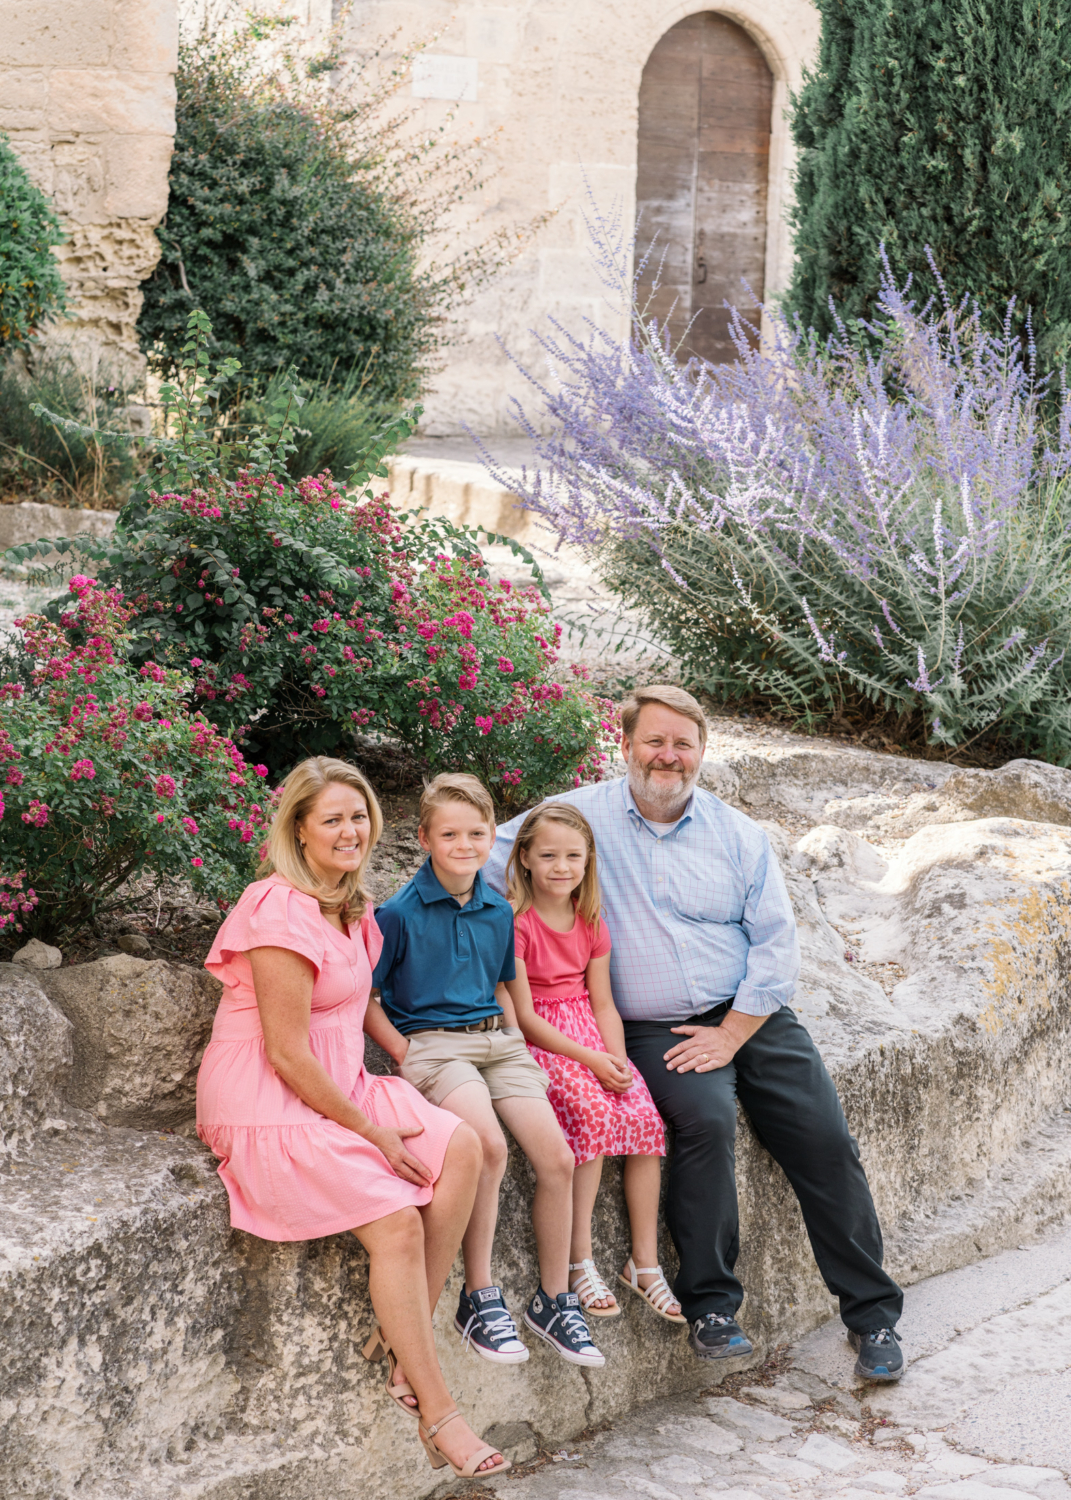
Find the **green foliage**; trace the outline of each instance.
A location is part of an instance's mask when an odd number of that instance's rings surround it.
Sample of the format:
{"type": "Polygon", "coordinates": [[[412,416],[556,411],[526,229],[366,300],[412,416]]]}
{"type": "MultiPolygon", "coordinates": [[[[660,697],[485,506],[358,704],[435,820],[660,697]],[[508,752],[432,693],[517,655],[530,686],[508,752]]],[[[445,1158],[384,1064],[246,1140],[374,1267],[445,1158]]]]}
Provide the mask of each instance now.
{"type": "Polygon", "coordinates": [[[48,315],[66,311],[65,285],[50,247],[65,239],[57,218],[41,191],[33,185],[4,135],[0,134],[0,346],[25,343],[48,315]]]}
{"type": "Polygon", "coordinates": [[[1065,361],[1071,348],[1071,216],[1066,209],[1071,178],[1071,14],[1063,0],[945,0],[906,0],[894,6],[863,0],[817,0],[823,21],[819,55],[795,102],[793,130],[800,151],[794,212],[797,263],[787,305],[824,337],[834,330],[831,296],[845,321],[873,316],[881,285],[880,246],[883,242],[898,280],[912,272],[918,304],[939,293],[938,269],[952,301],[976,298],[988,327],[1001,328],[1010,299],[1015,299],[1014,327],[1021,330],[1029,308],[1043,365],[1051,368],[1065,361]]]}
{"type": "Polygon", "coordinates": [[[236,899],[251,875],[255,835],[266,819],[257,788],[266,767],[250,768],[239,751],[210,723],[184,706],[190,683],[180,672],[150,663],[139,668],[125,655],[131,611],[117,591],[100,589],[91,579],[76,575],[56,624],[34,615],[22,620],[29,667],[10,659],[0,671],[0,766],[5,774],[0,810],[3,827],[3,868],[0,872],[0,924],[46,939],[72,933],[98,914],[123,907],[132,881],[141,875],[184,880],[223,903],[236,899]]]}
{"type": "Polygon", "coordinates": [[[36,354],[29,372],[10,360],[0,367],[0,472],[6,489],[31,491],[34,498],[74,507],[97,509],[121,505],[136,473],[133,438],[127,433],[125,441],[102,442],[99,429],[108,427],[129,398],[120,387],[102,385],[77,367],[66,352],[50,348],[36,354]],[[44,408],[77,425],[64,430],[42,413],[44,408]]]}
{"type": "MultiPolygon", "coordinates": [[[[303,401],[293,426],[293,451],[287,455],[287,470],[294,479],[328,470],[338,475],[361,461],[375,438],[389,419],[388,410],[373,403],[363,394],[362,381],[351,375],[341,380],[301,381],[295,383],[303,401]]],[[[280,372],[271,378],[263,388],[241,393],[234,408],[234,423],[240,431],[264,426],[288,376],[280,372]]]]}
{"type": "Polygon", "coordinates": [[[225,443],[214,418],[220,388],[239,374],[232,361],[213,367],[208,351],[211,330],[202,312],[190,315],[181,383],[161,388],[169,435],[162,444],[159,490],[136,493],[123,510],[112,541],[52,540],[12,548],[7,557],[20,562],[56,549],[96,564],[103,581],[122,590],[135,614],[129,648],[134,662],[180,664],[192,674],[192,692],[214,722],[279,773],[308,753],[352,753],[353,733],[366,727],[404,742],[431,768],[479,765],[503,806],[600,774],[611,711],[576,680],[555,682],[557,631],[538,592],[488,580],[474,532],[442,520],[399,518],[367,485],[385,474],[381,462],[413,428],[417,414],[395,420],[368,441],[343,490],[327,472],[292,483],[284,465],[293,453],[292,421],[303,399],[289,375],[274,383],[265,430],[225,443]]]}
{"type": "MultiPolygon", "coordinates": [[[[225,25],[210,25],[180,45],[176,136],[167,216],[159,231],[162,256],[145,288],[138,335],[155,370],[171,377],[179,367],[187,315],[196,306],[209,315],[219,353],[241,360],[245,379],[261,385],[292,365],[301,377],[322,380],[337,371],[359,379],[370,406],[396,406],[418,395],[443,335],[445,316],[523,248],[530,234],[513,228],[459,255],[439,245],[454,208],[480,187],[477,146],[447,146],[440,131],[416,138],[410,117],[392,98],[409,73],[406,55],[379,81],[339,55],[340,22],[323,53],[299,58],[279,48],[289,22],[231,15],[225,25]]],[[[224,385],[220,395],[229,404],[236,390],[224,385]]]]}

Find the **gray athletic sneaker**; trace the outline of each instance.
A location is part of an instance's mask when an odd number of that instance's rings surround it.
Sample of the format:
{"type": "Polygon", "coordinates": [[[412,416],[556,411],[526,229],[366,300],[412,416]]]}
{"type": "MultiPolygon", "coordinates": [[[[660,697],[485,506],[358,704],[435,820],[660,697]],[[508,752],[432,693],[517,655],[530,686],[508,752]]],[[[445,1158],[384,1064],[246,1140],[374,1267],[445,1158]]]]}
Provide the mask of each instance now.
{"type": "Polygon", "coordinates": [[[905,1362],[899,1346],[900,1336],[890,1326],[863,1333],[849,1330],[847,1334],[848,1342],[859,1354],[853,1372],[861,1378],[881,1382],[894,1382],[900,1379],[905,1370],[905,1362]]]}
{"type": "Polygon", "coordinates": [[[701,1359],[720,1359],[746,1356],[753,1352],[753,1347],[737,1323],[730,1317],[709,1313],[693,1321],[689,1338],[690,1345],[701,1359]]]}

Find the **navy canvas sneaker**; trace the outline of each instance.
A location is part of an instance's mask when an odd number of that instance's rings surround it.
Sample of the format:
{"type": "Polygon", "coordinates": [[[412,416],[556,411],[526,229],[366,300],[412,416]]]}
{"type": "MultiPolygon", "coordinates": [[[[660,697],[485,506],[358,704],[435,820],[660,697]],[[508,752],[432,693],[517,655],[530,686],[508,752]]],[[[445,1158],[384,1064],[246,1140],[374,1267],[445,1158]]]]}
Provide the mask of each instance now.
{"type": "Polygon", "coordinates": [[[500,1288],[493,1286],[475,1290],[470,1294],[462,1287],[454,1323],[464,1342],[483,1358],[491,1362],[514,1364],[526,1362],[530,1352],[518,1338],[516,1326],[505,1305],[500,1288]]]}
{"type": "Polygon", "coordinates": [[[540,1287],[524,1313],[524,1322],[539,1337],[550,1344],[566,1362],[588,1367],[599,1368],[605,1365],[605,1358],[594,1345],[576,1293],[567,1291],[552,1298],[540,1287]]]}
{"type": "Polygon", "coordinates": [[[849,1330],[847,1336],[849,1344],[858,1354],[853,1373],[862,1378],[882,1382],[893,1382],[901,1379],[905,1366],[903,1355],[899,1347],[900,1337],[891,1326],[864,1333],[849,1330]]]}
{"type": "Polygon", "coordinates": [[[753,1347],[737,1323],[730,1317],[709,1313],[693,1321],[689,1341],[695,1353],[702,1359],[720,1359],[746,1356],[753,1352],[753,1347]]]}

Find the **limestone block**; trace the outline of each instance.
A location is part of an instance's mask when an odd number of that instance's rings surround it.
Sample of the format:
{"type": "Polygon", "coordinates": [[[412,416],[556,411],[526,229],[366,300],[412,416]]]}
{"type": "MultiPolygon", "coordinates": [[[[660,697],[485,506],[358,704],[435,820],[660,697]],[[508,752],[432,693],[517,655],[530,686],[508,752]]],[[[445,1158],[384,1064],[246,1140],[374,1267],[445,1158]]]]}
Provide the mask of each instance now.
{"type": "Polygon", "coordinates": [[[107,1124],[166,1128],[189,1122],[195,1111],[196,1071],[210,1034],[221,986],[203,970],[124,954],[55,971],[46,977],[47,992],[74,1026],[74,1069],[70,1092],[71,1102],[90,1111],[107,1124]]]}
{"type": "Polygon", "coordinates": [[[908,800],[898,821],[887,817],[875,823],[875,828],[892,830],[894,824],[901,835],[935,824],[994,817],[1024,818],[1030,821],[1067,826],[1071,824],[1071,771],[1036,760],[1016,759],[995,771],[956,769],[934,795],[917,794],[908,800]]]}
{"type": "Polygon", "coordinates": [[[60,0],[15,0],[4,8],[4,48],[6,60],[16,66],[57,68],[74,64],[84,68],[101,67],[107,65],[112,29],[113,0],[80,0],[76,6],[60,0]]]}
{"type": "Polygon", "coordinates": [[[70,1073],[72,1058],[72,1026],[49,999],[34,973],[11,965],[0,965],[0,1156],[25,1153],[46,1118],[62,1108],[62,1094],[70,1073]]]}
{"type": "Polygon", "coordinates": [[[86,532],[95,537],[109,537],[113,532],[118,513],[113,511],[92,511],[68,508],[35,502],[25,501],[17,504],[0,506],[0,553],[10,547],[42,538],[67,537],[86,532]]]}
{"type": "Polygon", "coordinates": [[[109,218],[139,218],[158,222],[166,212],[168,195],[168,176],[173,142],[169,135],[115,135],[108,140],[106,151],[106,177],[107,189],[104,199],[104,209],[109,218]]]}
{"type": "Polygon", "coordinates": [[[51,195],[53,184],[53,162],[51,149],[47,141],[14,136],[10,143],[16,155],[32,181],[45,195],[51,195]]]}
{"type": "Polygon", "coordinates": [[[14,69],[0,68],[0,129],[7,131],[35,130],[44,127],[46,115],[48,80],[44,71],[21,68],[14,69]]]}
{"type": "Polygon", "coordinates": [[[53,148],[53,196],[57,209],[69,218],[79,222],[91,223],[100,222],[105,216],[104,192],[105,186],[104,147],[99,136],[57,143],[53,148]]]}
{"type": "Polygon", "coordinates": [[[176,5],[162,4],[155,0],[114,0],[113,40],[109,60],[111,66],[119,70],[167,75],[175,71],[177,64],[178,29],[176,5]]]}
{"type": "Polygon", "coordinates": [[[14,953],[12,962],[17,965],[34,970],[58,969],[62,963],[62,954],[60,949],[44,943],[37,939],[32,939],[14,953]]]}
{"type": "Polygon", "coordinates": [[[174,137],[175,92],[173,80],[150,73],[136,73],[103,67],[84,68],[56,66],[51,75],[49,102],[49,126],[55,132],[91,132],[109,131],[124,135],[148,134],[174,137]]]}
{"type": "Polygon", "coordinates": [[[128,288],[133,291],[151,271],[159,258],[160,247],[151,225],[138,220],[119,220],[104,224],[76,224],[71,226],[70,239],[58,249],[58,257],[65,276],[78,293],[88,294],[88,287],[94,284],[103,292],[128,288]]]}

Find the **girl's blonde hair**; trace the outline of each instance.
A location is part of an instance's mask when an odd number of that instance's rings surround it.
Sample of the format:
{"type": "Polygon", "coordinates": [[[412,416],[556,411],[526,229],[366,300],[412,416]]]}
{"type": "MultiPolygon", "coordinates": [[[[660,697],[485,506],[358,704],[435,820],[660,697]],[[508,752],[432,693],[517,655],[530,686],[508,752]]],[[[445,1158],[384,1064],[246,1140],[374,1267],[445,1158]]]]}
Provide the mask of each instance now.
{"type": "Polygon", "coordinates": [[[509,895],[515,916],[519,917],[534,904],[531,874],[520,861],[520,852],[529,850],[540,828],[544,823],[551,822],[567,827],[580,834],[587,844],[588,858],[584,874],[575,892],[576,909],[582,921],[590,927],[596,926],[601,918],[602,900],[598,876],[594,834],[586,818],[568,803],[551,802],[538,807],[528,814],[518,833],[506,866],[506,877],[509,895]]]}
{"type": "Polygon", "coordinates": [[[361,921],[370,897],[362,883],[372,852],[382,833],[383,821],[380,806],[371,785],[358,769],[346,761],[317,755],[295,766],[285,779],[257,874],[259,880],[276,872],[298,890],[317,899],[322,913],[337,913],[345,923],[361,921]],[[317,877],[307,863],[299,837],[298,826],[309,814],[323,791],[333,783],[350,787],[365,799],[369,813],[370,837],[358,868],[344,876],[336,887],[330,888],[317,877]]]}

